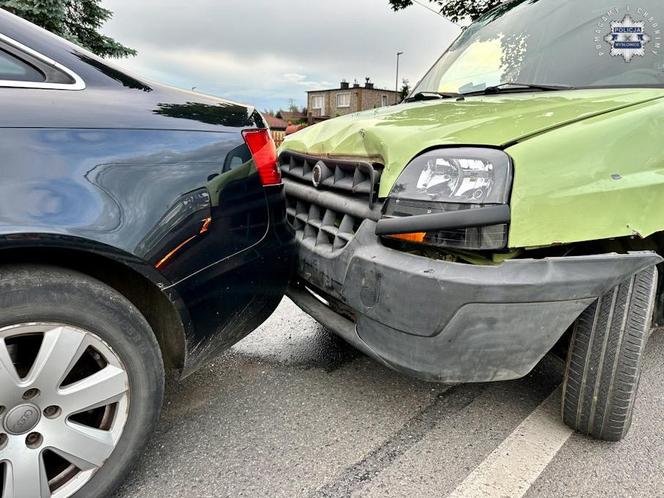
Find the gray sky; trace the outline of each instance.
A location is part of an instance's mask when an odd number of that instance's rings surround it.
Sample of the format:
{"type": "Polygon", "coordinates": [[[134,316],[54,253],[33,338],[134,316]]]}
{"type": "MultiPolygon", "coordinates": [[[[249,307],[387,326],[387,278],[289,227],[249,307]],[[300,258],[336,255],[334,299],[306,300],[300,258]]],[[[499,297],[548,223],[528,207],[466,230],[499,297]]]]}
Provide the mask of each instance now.
{"type": "Polygon", "coordinates": [[[140,52],[136,58],[120,61],[120,65],[147,78],[185,88],[196,87],[200,91],[255,105],[261,109],[286,107],[292,98],[299,106],[306,103],[306,90],[337,86],[342,79],[363,81],[369,75],[379,87],[394,88],[396,50],[402,51],[401,75],[415,84],[460,31],[450,22],[418,5],[397,13],[392,12],[385,0],[104,0],[102,4],[115,12],[114,18],[103,27],[105,33],[140,52]]]}

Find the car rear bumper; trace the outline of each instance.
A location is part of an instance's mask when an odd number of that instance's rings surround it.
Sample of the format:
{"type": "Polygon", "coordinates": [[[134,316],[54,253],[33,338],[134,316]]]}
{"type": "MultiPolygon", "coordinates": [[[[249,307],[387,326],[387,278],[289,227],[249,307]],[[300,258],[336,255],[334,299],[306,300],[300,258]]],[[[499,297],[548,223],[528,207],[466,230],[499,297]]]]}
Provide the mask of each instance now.
{"type": "Polygon", "coordinates": [[[296,247],[294,234],[286,218],[283,186],[266,187],[269,215],[269,228],[259,242],[194,274],[168,289],[172,300],[182,300],[187,312],[180,311],[185,327],[185,350],[182,376],[186,377],[239,341],[262,324],[273,312],[283,298],[292,274],[296,247]]]}
{"type": "Polygon", "coordinates": [[[513,260],[494,266],[485,266],[439,261],[402,252],[383,246],[375,233],[375,222],[365,220],[353,240],[340,254],[328,258],[301,244],[299,248],[298,281],[291,285],[288,294],[302,308],[332,330],[368,354],[393,368],[423,379],[450,383],[506,380],[524,377],[557,342],[576,319],[595,299],[634,273],[661,261],[660,257],[650,252],[557,258],[513,260]]]}

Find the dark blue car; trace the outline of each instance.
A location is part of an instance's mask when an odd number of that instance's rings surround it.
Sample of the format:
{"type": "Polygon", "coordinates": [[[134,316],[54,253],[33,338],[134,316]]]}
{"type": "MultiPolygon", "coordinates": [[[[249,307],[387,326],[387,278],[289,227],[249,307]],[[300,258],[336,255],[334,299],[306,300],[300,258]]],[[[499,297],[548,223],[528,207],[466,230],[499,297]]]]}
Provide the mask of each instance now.
{"type": "Polygon", "coordinates": [[[0,494],[3,498],[58,496],[106,496],[113,490],[145,445],[160,412],[165,368],[174,367],[186,375],[251,332],[270,315],[284,294],[291,268],[294,235],[286,222],[284,194],[274,144],[264,121],[254,108],[137,79],[90,53],[0,9],[0,494]]]}

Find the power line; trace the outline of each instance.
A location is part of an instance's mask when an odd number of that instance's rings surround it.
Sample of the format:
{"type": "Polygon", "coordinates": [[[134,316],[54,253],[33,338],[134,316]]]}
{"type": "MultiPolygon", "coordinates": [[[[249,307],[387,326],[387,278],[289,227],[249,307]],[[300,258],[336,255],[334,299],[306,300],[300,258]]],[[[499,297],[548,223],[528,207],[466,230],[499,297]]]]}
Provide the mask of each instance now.
{"type": "Polygon", "coordinates": [[[412,0],[413,2],[430,11],[444,18],[446,17],[442,15],[442,13],[434,9],[428,5],[423,3],[418,0],[412,0]]]}
{"type": "Polygon", "coordinates": [[[414,3],[430,11],[455,25],[459,26],[458,23],[452,21],[440,12],[426,4],[421,2],[420,0],[412,0],[414,3]]]}

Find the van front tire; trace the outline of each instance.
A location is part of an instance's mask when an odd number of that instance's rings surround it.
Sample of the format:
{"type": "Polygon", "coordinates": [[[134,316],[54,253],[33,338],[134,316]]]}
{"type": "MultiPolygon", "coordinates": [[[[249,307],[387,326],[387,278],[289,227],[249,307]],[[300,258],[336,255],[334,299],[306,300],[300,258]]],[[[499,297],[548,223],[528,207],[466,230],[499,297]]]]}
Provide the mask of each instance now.
{"type": "Polygon", "coordinates": [[[562,414],[564,422],[575,430],[601,440],[618,441],[625,437],[631,425],[635,401],[638,389],[643,357],[650,331],[655,301],[657,284],[657,269],[653,266],[638,273],[602,296],[581,315],[574,325],[569,348],[562,395],[562,414]]]}

